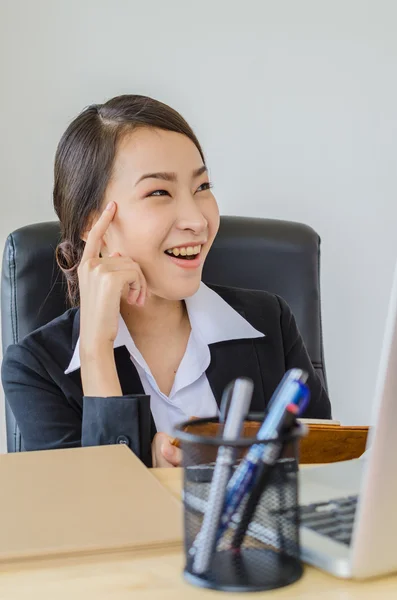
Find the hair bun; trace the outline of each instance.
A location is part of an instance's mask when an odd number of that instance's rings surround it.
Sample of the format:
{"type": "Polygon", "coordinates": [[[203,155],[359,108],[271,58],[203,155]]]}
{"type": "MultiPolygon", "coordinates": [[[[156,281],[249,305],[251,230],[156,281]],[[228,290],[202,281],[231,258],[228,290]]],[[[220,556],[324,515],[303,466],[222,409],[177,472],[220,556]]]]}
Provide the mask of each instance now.
{"type": "Polygon", "coordinates": [[[66,279],[67,284],[69,301],[71,306],[78,306],[79,302],[79,289],[77,269],[80,263],[84,248],[84,243],[79,240],[80,243],[75,244],[69,240],[63,240],[56,248],[55,255],[56,261],[60,269],[63,273],[66,279]]]}
{"type": "Polygon", "coordinates": [[[76,270],[78,266],[81,257],[80,257],[78,252],[72,241],[66,240],[57,245],[55,254],[57,263],[59,267],[66,275],[72,271],[76,270]]]}

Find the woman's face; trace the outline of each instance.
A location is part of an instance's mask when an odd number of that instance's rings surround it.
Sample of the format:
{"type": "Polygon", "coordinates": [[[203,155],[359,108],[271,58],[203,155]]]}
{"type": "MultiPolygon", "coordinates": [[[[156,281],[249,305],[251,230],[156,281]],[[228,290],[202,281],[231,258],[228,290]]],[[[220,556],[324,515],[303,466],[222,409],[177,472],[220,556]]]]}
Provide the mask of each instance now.
{"type": "Polygon", "coordinates": [[[122,255],[129,256],[140,265],[147,282],[150,291],[157,296],[171,300],[179,300],[190,296],[196,292],[200,283],[204,261],[212,244],[219,227],[219,213],[216,201],[211,191],[207,172],[197,148],[189,138],[181,134],[152,128],[142,128],[124,137],[117,150],[112,176],[105,193],[104,206],[111,200],[117,204],[116,214],[104,238],[107,253],[118,252],[122,255]]]}

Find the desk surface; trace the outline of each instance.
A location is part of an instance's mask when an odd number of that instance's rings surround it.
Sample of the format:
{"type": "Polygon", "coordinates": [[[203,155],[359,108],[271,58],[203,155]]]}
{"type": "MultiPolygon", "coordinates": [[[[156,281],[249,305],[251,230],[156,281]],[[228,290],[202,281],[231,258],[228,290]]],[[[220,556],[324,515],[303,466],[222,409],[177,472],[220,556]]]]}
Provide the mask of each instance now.
{"type": "MultiPolygon", "coordinates": [[[[44,561],[35,560],[22,563],[4,564],[0,565],[0,600],[44,600],[48,599],[67,600],[164,600],[219,600],[227,595],[200,589],[184,583],[181,574],[183,566],[183,556],[181,551],[168,552],[163,550],[136,554],[126,552],[53,559],[44,561]]],[[[275,591],[255,594],[229,594],[227,598],[266,599],[317,600],[321,596],[321,600],[364,600],[376,598],[395,600],[397,596],[397,576],[358,583],[350,581],[339,580],[311,567],[306,567],[303,577],[295,584],[275,591]]],[[[181,490],[181,469],[153,469],[153,473],[164,486],[178,498],[181,490]]]]}

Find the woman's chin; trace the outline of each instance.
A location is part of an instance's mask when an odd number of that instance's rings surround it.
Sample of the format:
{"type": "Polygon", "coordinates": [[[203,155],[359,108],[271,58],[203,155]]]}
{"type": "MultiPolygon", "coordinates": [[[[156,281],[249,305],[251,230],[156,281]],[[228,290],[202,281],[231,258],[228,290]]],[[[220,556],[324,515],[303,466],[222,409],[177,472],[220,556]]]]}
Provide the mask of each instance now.
{"type": "Polygon", "coordinates": [[[173,280],[171,286],[169,283],[151,288],[152,293],[157,296],[172,301],[178,301],[193,296],[199,289],[202,277],[198,276],[188,280],[178,282],[178,281],[173,280]]]}

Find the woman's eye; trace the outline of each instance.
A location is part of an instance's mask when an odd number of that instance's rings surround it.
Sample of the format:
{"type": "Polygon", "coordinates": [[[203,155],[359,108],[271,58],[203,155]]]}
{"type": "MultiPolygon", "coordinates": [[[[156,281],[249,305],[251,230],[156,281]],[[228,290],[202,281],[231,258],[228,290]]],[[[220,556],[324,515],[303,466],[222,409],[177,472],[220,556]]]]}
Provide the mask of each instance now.
{"type": "Polygon", "coordinates": [[[198,187],[197,192],[205,191],[210,189],[211,187],[212,189],[212,184],[209,182],[205,182],[198,187]]]}
{"type": "Polygon", "coordinates": [[[147,195],[149,196],[147,197],[156,196],[160,196],[169,195],[169,193],[167,190],[159,189],[161,190],[156,190],[147,195]]]}

